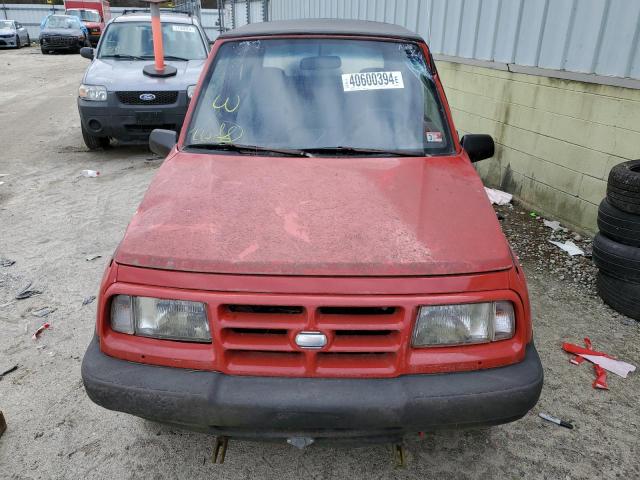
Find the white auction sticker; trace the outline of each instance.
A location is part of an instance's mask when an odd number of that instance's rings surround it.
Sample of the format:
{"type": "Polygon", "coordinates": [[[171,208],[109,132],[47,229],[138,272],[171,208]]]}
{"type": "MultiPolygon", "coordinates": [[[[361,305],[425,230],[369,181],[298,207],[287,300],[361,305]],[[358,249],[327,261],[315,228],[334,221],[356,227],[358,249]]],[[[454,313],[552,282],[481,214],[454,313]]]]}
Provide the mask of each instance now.
{"type": "Polygon", "coordinates": [[[391,89],[404,88],[401,71],[391,71],[387,72],[374,72],[358,73],[342,74],[343,91],[351,91],[373,90],[380,89],[391,89]]]}
{"type": "Polygon", "coordinates": [[[172,30],[176,32],[182,32],[193,33],[196,31],[195,27],[187,25],[172,25],[172,30]]]}

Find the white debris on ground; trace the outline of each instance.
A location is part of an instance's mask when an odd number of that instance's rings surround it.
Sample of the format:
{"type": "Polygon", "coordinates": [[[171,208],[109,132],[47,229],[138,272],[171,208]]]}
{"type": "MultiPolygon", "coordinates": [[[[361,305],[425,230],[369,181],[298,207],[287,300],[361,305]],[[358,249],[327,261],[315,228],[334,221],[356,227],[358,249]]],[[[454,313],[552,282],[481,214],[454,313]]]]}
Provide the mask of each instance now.
{"type": "Polygon", "coordinates": [[[512,194],[498,190],[485,187],[485,191],[488,197],[492,204],[498,205],[503,206],[501,205],[506,205],[510,203],[513,197],[512,194]]]}
{"type": "MultiPolygon", "coordinates": [[[[543,224],[548,227],[552,229],[554,232],[562,228],[560,222],[558,221],[552,221],[545,219],[543,219],[543,224]]],[[[564,230],[566,231],[566,229],[563,229],[564,230]]]]}
{"type": "Polygon", "coordinates": [[[549,239],[549,243],[555,245],[561,249],[566,252],[571,256],[580,255],[584,255],[584,251],[577,246],[576,244],[571,241],[567,240],[567,241],[563,243],[549,239]]]}
{"type": "Polygon", "coordinates": [[[592,363],[600,366],[606,370],[615,374],[623,378],[627,378],[628,374],[633,372],[637,369],[635,366],[629,363],[599,355],[580,354],[580,356],[592,363]]]}
{"type": "Polygon", "coordinates": [[[595,281],[597,270],[591,259],[592,246],[590,237],[584,236],[561,226],[558,221],[558,228],[554,230],[545,223],[545,219],[537,215],[532,217],[529,212],[516,205],[494,207],[502,219],[501,224],[506,236],[515,252],[529,273],[534,272],[542,273],[549,272],[560,281],[582,287],[580,292],[596,296],[595,281]],[[555,242],[564,246],[569,242],[584,253],[581,255],[569,255],[558,246],[549,242],[555,242]]]}

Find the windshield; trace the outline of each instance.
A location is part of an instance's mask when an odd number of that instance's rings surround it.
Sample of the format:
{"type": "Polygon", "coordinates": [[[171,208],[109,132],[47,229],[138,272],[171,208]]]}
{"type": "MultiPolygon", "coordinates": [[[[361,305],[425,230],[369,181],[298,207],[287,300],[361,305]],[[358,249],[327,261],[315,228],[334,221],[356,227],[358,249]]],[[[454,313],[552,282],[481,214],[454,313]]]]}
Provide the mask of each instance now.
{"type": "Polygon", "coordinates": [[[100,16],[98,12],[94,10],[70,10],[66,12],[69,15],[74,16],[78,18],[82,21],[100,23],[100,16]]]}
{"type": "Polygon", "coordinates": [[[80,29],[81,25],[78,19],[73,17],[67,16],[50,16],[47,20],[45,27],[52,29],[80,29]]]}
{"type": "Polygon", "coordinates": [[[336,154],[360,154],[355,150],[378,150],[386,153],[415,152],[428,155],[447,154],[452,152],[452,143],[442,106],[422,51],[417,44],[377,41],[326,39],[272,39],[224,43],[217,52],[215,63],[205,78],[195,111],[187,133],[186,146],[227,143],[250,145],[262,148],[286,148],[304,150],[324,149],[327,153],[340,147],[336,154]]]}
{"type": "MultiPolygon", "coordinates": [[[[154,59],[151,25],[149,22],[123,22],[110,24],[101,43],[98,58],[122,58],[131,57],[145,59],[154,59]]],[[[206,58],[207,52],[201,36],[194,25],[182,24],[162,23],[164,54],[168,60],[177,59],[193,60],[206,58]]]]}
{"type": "Polygon", "coordinates": [[[12,29],[14,28],[13,21],[8,21],[0,20],[0,29],[12,29]]]}

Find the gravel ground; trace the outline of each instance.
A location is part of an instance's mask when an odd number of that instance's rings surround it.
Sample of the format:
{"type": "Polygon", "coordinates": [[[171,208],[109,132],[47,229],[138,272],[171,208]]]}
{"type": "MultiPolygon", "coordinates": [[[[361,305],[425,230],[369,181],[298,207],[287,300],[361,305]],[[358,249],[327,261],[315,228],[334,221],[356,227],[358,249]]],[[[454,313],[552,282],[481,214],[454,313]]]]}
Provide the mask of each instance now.
{"type": "MultiPolygon", "coordinates": [[[[595,391],[591,386],[593,371],[588,365],[572,366],[560,347],[562,341],[578,342],[590,335],[595,347],[635,364],[640,364],[640,325],[612,311],[597,298],[593,283],[594,269],[589,258],[571,258],[549,242],[551,230],[519,208],[499,207],[504,230],[522,261],[529,280],[536,342],[545,370],[545,385],[539,404],[524,419],[511,424],[480,430],[441,432],[407,440],[408,467],[403,470],[394,470],[388,445],[352,449],[320,447],[300,451],[283,444],[231,441],[225,465],[214,465],[209,461],[214,440],[211,436],[181,431],[99,408],[86,397],[80,377],[80,361],[94,331],[95,302],[82,306],[84,298],[96,294],[103,269],[160,162],[143,148],[121,147],[98,153],[88,153],[82,142],[75,103],[76,89],[88,62],[76,55],[43,56],[34,47],[16,51],[0,50],[0,173],[8,174],[0,188],[0,257],[16,261],[12,266],[0,267],[0,370],[16,364],[20,367],[0,381],[0,404],[9,427],[0,440],[0,477],[13,479],[60,478],[281,478],[471,478],[640,478],[638,427],[640,423],[638,374],[622,379],[609,374],[609,391],[595,391]],[[573,431],[541,421],[536,414],[542,410],[576,423],[573,431]],[[30,336],[44,320],[33,314],[46,306],[56,310],[45,318],[53,326],[34,342],[30,336]],[[22,300],[14,300],[15,294],[30,281],[41,294],[22,300]],[[99,178],[82,178],[79,173],[86,168],[100,170],[99,178]],[[88,262],[89,255],[102,255],[88,262]]],[[[555,236],[573,240],[575,232],[560,233],[555,236]]],[[[589,238],[575,242],[588,251],[589,238]]]]}

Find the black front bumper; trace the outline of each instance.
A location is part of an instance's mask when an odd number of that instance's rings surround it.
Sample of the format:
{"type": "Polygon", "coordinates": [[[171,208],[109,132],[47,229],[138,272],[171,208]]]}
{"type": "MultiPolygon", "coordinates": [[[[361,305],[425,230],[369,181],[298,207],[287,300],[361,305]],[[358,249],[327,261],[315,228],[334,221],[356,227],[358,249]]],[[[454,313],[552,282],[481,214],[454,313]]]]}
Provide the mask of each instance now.
{"type": "Polygon", "coordinates": [[[87,393],[94,402],[106,408],[192,429],[235,437],[278,438],[305,436],[317,438],[401,436],[406,433],[445,428],[458,428],[505,423],[521,418],[536,404],[542,388],[543,372],[539,357],[533,344],[528,345],[524,361],[510,366],[469,372],[422,375],[409,375],[386,379],[330,379],[234,376],[208,371],[197,371],[140,364],[109,357],[100,351],[98,340],[94,337],[83,359],[82,376],[87,393]]]}
{"type": "Polygon", "coordinates": [[[40,38],[40,44],[43,49],[51,51],[76,51],[85,46],[84,40],[79,40],[75,37],[66,40],[62,42],[49,40],[46,38],[40,38]]]}
{"type": "Polygon", "coordinates": [[[90,101],[78,98],[78,106],[81,122],[84,128],[91,134],[98,137],[109,137],[124,141],[147,142],[150,132],[156,128],[180,131],[189,103],[186,90],[179,92],[175,103],[159,105],[133,105],[120,103],[113,92],[108,92],[107,101],[102,102],[90,101]],[[140,115],[152,115],[152,121],[140,122],[140,115]]]}

